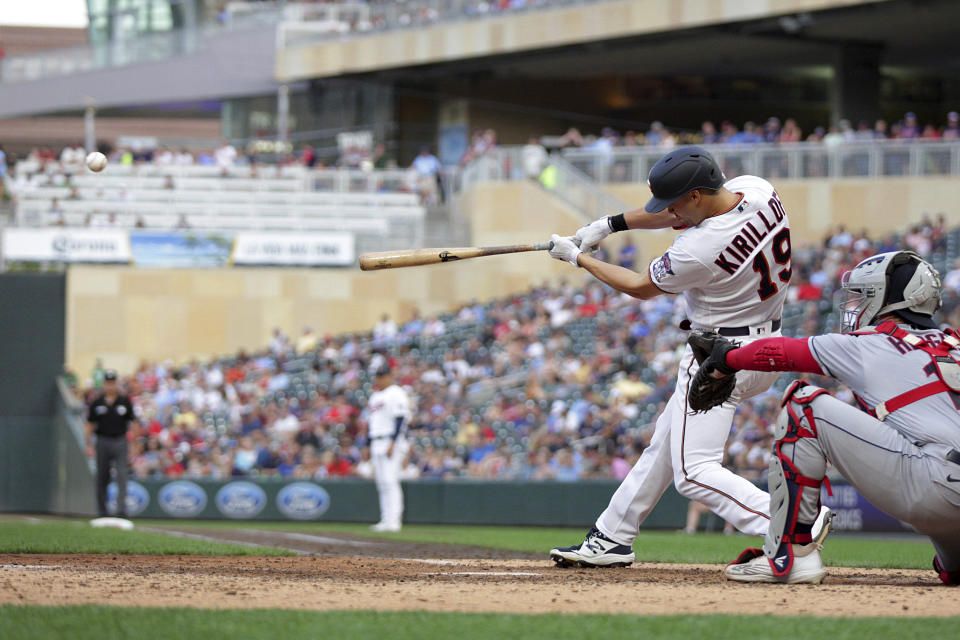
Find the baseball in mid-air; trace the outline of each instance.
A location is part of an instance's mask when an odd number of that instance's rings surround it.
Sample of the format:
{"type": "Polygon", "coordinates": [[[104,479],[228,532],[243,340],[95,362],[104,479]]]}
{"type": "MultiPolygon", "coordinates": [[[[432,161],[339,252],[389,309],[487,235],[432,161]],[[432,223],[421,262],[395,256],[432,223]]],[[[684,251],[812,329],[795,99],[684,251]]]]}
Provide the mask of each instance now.
{"type": "Polygon", "coordinates": [[[103,153],[95,151],[87,155],[85,161],[88,168],[93,171],[96,172],[102,171],[107,165],[107,158],[103,153]]]}

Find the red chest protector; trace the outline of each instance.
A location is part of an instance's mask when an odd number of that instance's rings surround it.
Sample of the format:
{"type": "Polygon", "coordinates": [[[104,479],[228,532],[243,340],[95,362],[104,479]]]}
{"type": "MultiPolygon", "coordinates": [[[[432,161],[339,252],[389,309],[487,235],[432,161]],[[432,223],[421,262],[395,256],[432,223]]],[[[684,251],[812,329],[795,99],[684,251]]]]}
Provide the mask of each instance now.
{"type": "MultiPolygon", "coordinates": [[[[960,392],[960,362],[949,353],[953,349],[960,349],[960,337],[956,329],[946,329],[943,341],[935,344],[917,336],[901,328],[895,322],[884,322],[872,329],[854,333],[857,335],[866,335],[885,334],[898,339],[918,350],[925,352],[931,359],[931,371],[937,375],[936,380],[903,393],[878,404],[872,412],[879,420],[883,420],[891,413],[908,405],[938,393],[947,392],[960,392]]],[[[858,398],[862,407],[867,406],[858,398]]]]}

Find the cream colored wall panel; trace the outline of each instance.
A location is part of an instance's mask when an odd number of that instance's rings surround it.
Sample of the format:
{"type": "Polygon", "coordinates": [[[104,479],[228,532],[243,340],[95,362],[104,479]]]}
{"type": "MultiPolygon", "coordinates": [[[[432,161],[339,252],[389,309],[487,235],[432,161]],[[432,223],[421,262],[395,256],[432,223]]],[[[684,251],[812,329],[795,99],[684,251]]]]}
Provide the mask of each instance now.
{"type": "Polygon", "coordinates": [[[73,268],[68,272],[68,287],[82,295],[103,296],[114,296],[119,293],[120,285],[119,273],[111,268],[106,268],[85,266],[73,268]],[[82,270],[82,277],[76,277],[78,270],[82,270]]]}
{"type": "Polygon", "coordinates": [[[308,285],[306,294],[308,298],[323,299],[340,299],[349,297],[352,292],[353,271],[335,271],[325,270],[311,272],[307,279],[308,285]]]}
{"type": "Polygon", "coordinates": [[[226,306],[226,318],[223,330],[228,345],[227,354],[242,348],[249,350],[259,348],[266,345],[269,338],[271,327],[266,324],[260,305],[240,297],[240,298],[228,300],[226,306]]]}
{"type": "Polygon", "coordinates": [[[244,292],[245,296],[251,298],[276,298],[282,295],[282,271],[273,269],[250,269],[245,272],[247,277],[243,278],[244,292]]]}
{"type": "Polygon", "coordinates": [[[187,328],[185,353],[226,353],[231,350],[226,340],[227,311],[229,306],[226,301],[220,298],[204,298],[187,300],[186,308],[187,328]]]}
{"type": "Polygon", "coordinates": [[[194,295],[224,298],[234,298],[244,295],[244,281],[239,272],[232,277],[225,277],[219,272],[196,272],[191,280],[194,295]]]}
{"type": "Polygon", "coordinates": [[[68,321],[76,323],[73,348],[86,353],[95,353],[114,349],[118,345],[123,345],[126,332],[124,307],[125,301],[117,297],[87,296],[74,301],[71,306],[72,318],[68,317],[68,321]]]}

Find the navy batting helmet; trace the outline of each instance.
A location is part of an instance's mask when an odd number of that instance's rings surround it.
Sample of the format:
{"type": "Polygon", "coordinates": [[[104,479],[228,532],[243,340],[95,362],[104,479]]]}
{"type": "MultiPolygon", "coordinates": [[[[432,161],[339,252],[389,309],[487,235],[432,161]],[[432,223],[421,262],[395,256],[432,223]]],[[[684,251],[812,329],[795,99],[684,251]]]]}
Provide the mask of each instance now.
{"type": "Polygon", "coordinates": [[[653,195],[646,205],[645,210],[652,213],[665,209],[687,193],[697,188],[707,188],[715,190],[721,188],[726,179],[714,158],[703,148],[696,146],[685,146],[670,152],[660,159],[651,170],[648,177],[648,183],[653,195]]]}

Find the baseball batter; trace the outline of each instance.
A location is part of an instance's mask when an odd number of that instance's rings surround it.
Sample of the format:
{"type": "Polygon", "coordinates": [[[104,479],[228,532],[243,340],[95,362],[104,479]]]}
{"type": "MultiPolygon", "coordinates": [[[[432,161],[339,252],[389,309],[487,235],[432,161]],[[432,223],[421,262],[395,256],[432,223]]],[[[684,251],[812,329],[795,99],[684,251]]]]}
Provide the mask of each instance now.
{"type": "MultiPolygon", "coordinates": [[[[663,294],[682,294],[686,300],[690,323],[693,328],[710,329],[745,342],[779,334],[781,313],[791,275],[791,252],[789,220],[774,188],[764,179],[746,175],[727,181],[713,157],[700,147],[680,147],[660,159],[647,177],[653,195],[644,210],[662,218],[665,210],[674,227],[685,227],[668,250],[640,273],[600,261],[580,249],[591,250],[609,233],[633,227],[641,212],[602,218],[578,230],[575,238],[553,237],[551,256],[583,268],[615,289],[644,300],[663,294]]],[[[612,498],[581,545],[551,550],[551,558],[560,566],[626,566],[634,560],[632,545],[641,525],[672,480],[681,495],[700,502],[745,533],[764,536],[769,524],[769,494],[722,466],[723,450],[738,403],[769,388],[779,374],[767,372],[740,373],[731,401],[704,413],[692,415],[686,404],[688,382],[698,366],[688,346],[681,359],[676,389],[657,421],[652,441],[612,498]]]]}
{"type": "Polygon", "coordinates": [[[409,444],[406,434],[411,416],[411,404],[407,392],[393,382],[393,375],[388,365],[384,364],[376,372],[373,392],[368,401],[368,418],[370,446],[380,507],[381,520],[370,528],[375,531],[399,531],[402,525],[403,505],[403,496],[400,480],[400,474],[403,462],[409,450],[409,444]]]}
{"type": "Polygon", "coordinates": [[[933,267],[912,251],[898,251],[869,257],[844,276],[839,304],[844,315],[842,332],[803,339],[775,338],[755,341],[738,348],[724,344],[703,363],[704,375],[717,368],[714,377],[737,370],[809,372],[834,377],[853,390],[862,411],[835,399],[820,388],[797,381],[784,395],[769,472],[772,521],[762,550],[749,549],[724,570],[729,579],[747,582],[820,582],[825,572],[819,554],[820,545],[811,540],[811,524],[818,511],[827,460],[875,506],[931,538],[935,551],[933,565],[944,584],[960,585],[960,340],[955,330],[939,330],[932,316],[941,304],[941,282],[933,267]]]}

